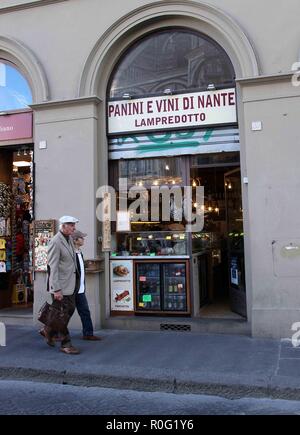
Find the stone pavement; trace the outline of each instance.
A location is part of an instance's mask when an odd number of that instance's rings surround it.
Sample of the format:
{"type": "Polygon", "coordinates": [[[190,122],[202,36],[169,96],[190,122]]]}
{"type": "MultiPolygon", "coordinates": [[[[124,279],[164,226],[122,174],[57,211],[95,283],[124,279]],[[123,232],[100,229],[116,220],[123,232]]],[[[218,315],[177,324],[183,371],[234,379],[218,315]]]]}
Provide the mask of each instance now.
{"type": "Polygon", "coordinates": [[[0,347],[0,380],[17,379],[96,387],[96,386],[147,391],[160,391],[178,393],[192,393],[211,394],[230,398],[245,397],[268,397],[300,400],[300,348],[293,348],[292,343],[286,340],[254,339],[247,336],[206,334],[187,332],[175,332],[163,331],[159,332],[139,331],[101,330],[96,333],[104,338],[98,342],[81,341],[79,331],[72,331],[73,344],[81,350],[81,355],[65,355],[59,351],[59,344],[54,348],[49,347],[34,327],[7,326],[7,347],[0,347]]]}

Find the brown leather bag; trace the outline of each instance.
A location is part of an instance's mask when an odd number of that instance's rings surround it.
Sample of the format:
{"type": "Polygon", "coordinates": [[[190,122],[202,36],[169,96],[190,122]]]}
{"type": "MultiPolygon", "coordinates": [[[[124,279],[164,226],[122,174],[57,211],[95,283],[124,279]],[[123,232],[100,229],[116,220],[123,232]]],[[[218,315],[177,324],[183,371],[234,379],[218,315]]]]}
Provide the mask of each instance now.
{"type": "Polygon", "coordinates": [[[46,301],[40,309],[38,316],[38,320],[45,325],[55,331],[60,332],[64,331],[70,319],[70,316],[63,303],[58,307],[55,305],[51,305],[46,301]]]}

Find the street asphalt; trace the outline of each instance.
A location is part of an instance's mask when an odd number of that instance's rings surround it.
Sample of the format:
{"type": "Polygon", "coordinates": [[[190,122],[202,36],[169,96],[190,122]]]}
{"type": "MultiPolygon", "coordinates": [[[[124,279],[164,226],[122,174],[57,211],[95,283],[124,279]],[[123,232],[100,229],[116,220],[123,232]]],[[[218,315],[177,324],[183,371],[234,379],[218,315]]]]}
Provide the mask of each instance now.
{"type": "Polygon", "coordinates": [[[72,331],[73,345],[81,350],[80,355],[67,355],[59,351],[59,342],[55,348],[50,348],[39,334],[36,327],[7,326],[6,347],[0,347],[0,380],[26,380],[78,386],[115,388],[132,390],[215,395],[227,398],[254,397],[262,397],[300,400],[300,348],[294,348],[290,340],[255,339],[245,336],[163,331],[159,332],[139,331],[102,330],[95,332],[103,338],[100,342],[82,341],[79,331],[72,331]]]}

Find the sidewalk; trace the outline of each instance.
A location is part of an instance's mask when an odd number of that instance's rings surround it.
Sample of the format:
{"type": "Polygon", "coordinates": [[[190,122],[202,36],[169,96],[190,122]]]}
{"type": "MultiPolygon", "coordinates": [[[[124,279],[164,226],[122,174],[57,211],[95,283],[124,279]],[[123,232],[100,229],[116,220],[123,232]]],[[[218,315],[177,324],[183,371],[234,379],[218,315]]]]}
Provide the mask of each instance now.
{"type": "Polygon", "coordinates": [[[105,330],[97,331],[104,340],[97,342],[81,341],[79,331],[72,331],[73,344],[83,352],[79,355],[65,355],[59,351],[59,344],[54,348],[50,348],[34,327],[7,326],[7,347],[0,347],[0,379],[21,379],[77,385],[152,391],[211,394],[234,398],[248,396],[293,399],[300,399],[300,348],[293,348],[291,342],[265,339],[253,339],[247,336],[203,334],[184,332],[161,332],[105,330]]]}

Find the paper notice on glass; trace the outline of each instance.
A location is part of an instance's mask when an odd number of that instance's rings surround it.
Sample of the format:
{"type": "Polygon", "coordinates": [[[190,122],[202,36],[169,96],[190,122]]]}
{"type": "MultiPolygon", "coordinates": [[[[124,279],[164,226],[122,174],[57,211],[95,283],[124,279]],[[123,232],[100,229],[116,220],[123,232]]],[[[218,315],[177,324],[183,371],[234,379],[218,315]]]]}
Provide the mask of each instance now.
{"type": "Polygon", "coordinates": [[[130,218],[130,213],[127,211],[118,211],[117,214],[117,232],[126,232],[131,231],[130,218]]]}
{"type": "Polygon", "coordinates": [[[143,301],[143,303],[150,302],[152,301],[152,295],[150,294],[148,295],[143,295],[142,299],[143,301]]]}

